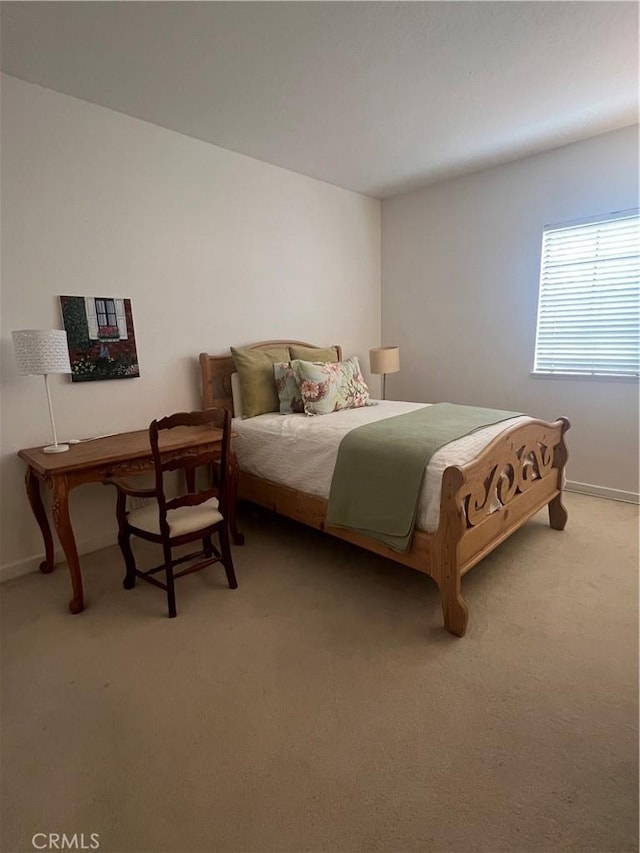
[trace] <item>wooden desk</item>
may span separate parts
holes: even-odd
[[[45,559],[40,565],[40,572],[49,573],[53,571],[54,548],[52,534],[40,493],[40,483],[44,482],[52,489],[53,497],[52,511],[54,524],[67,561],[71,577],[73,595],[68,608],[75,615],[84,609],[83,587],[80,563],[69,512],[69,493],[74,487],[93,482],[102,482],[113,477],[125,477],[153,470],[153,464],[148,429],[116,435],[71,445],[69,451],[58,454],[45,454],[40,447],[20,450],[18,454],[27,464],[26,486],[29,502],[43,536],[45,549]],[[220,443],[221,430],[204,427],[200,429],[178,428],[162,433],[160,441],[163,459],[167,459],[186,448],[192,448],[195,454],[207,447]],[[229,476],[229,525],[234,544],[243,544],[244,538],[237,530],[235,512],[238,483],[238,467],[236,457],[232,450],[230,455]]]

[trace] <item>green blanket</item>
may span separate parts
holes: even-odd
[[[350,528],[386,544],[398,551],[406,551],[409,547],[414,527],[422,481],[429,461],[434,453],[442,446],[486,426],[518,416],[515,412],[439,403],[406,414],[394,416],[353,429],[341,440],[331,486],[326,519],[326,524]]]

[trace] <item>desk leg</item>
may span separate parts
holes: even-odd
[[[45,550],[45,560],[41,562],[39,568],[42,573],[52,573],[54,566],[54,551],[53,540],[50,527],[41,497],[40,488],[40,482],[33,470],[29,465],[26,472],[25,481],[27,494],[30,505],[43,537]]]
[[[84,608],[82,579],[79,558],[69,513],[68,484],[65,477],[54,478],[53,485],[53,514],[55,527],[67,561],[71,577],[73,597],[69,604],[69,609],[72,614],[80,613]]]
[[[230,448],[229,461],[228,480],[229,528],[235,545],[243,545],[245,540],[243,535],[238,531],[236,523],[236,515],[239,487],[239,466],[236,453]]]

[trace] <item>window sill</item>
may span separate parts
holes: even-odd
[[[551,379],[589,381],[610,381],[632,383],[638,383],[639,377],[626,375],[584,374],[553,372],[537,372],[533,371],[529,374],[532,378],[539,379]]]

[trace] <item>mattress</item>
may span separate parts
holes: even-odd
[[[234,434],[233,446],[238,458],[240,471],[328,500],[332,476],[340,442],[348,432],[362,425],[417,410],[428,404],[393,401],[378,401],[377,405],[335,412],[328,415],[309,417],[303,414],[282,415],[278,412],[265,414],[245,420],[234,417],[232,426]],[[416,523],[417,528],[432,534],[438,529],[442,475],[446,467],[456,464],[462,465],[474,459],[496,436],[510,426],[532,420],[525,416],[519,416],[481,429],[442,447],[433,455],[427,467],[419,502]]]

